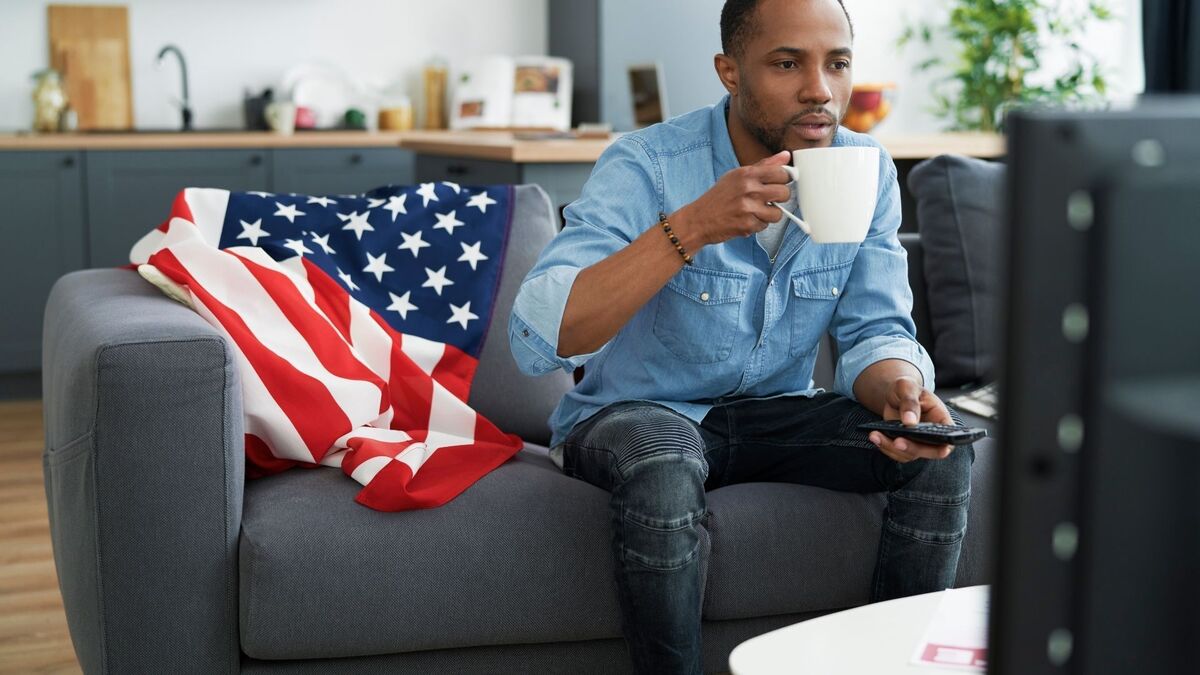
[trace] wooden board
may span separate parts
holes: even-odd
[[[49,59],[52,67],[62,73],[71,107],[77,112],[79,129],[131,129],[133,124],[129,50],[128,13],[126,6],[106,6],[48,5]]]

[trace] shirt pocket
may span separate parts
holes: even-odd
[[[790,311],[792,330],[789,351],[789,356],[798,356],[812,353],[829,326],[838,301],[844,293],[844,285],[851,271],[853,260],[822,266],[794,272],[791,278],[793,295]]]
[[[723,361],[729,357],[738,331],[742,304],[747,292],[748,275],[686,266],[659,293],[653,328],[654,335],[660,343],[680,360],[693,363],[709,363]]]

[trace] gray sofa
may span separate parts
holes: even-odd
[[[56,564],[75,651],[86,672],[138,673],[216,672],[625,672],[629,667],[619,628],[605,491],[562,475],[546,456],[546,418],[572,378],[563,372],[533,380],[518,373],[507,346],[505,325],[518,284],[556,228],[549,202],[539,187],[520,187],[501,289],[470,402],[500,426],[525,438],[527,448],[444,507],[411,512],[379,513],[353,503],[359,485],[334,469],[296,470],[248,482],[244,476],[242,408],[238,373],[227,345],[198,315],[168,299],[130,270],[100,269],[71,273],[58,281],[47,304],[44,335],[45,479]],[[787,624],[866,602],[881,524],[884,495],[855,495],[784,484],[744,484],[712,491],[704,531],[704,658],[707,670],[725,670],[729,653],[740,641]],[[977,446],[971,514],[957,585],[989,583],[993,448],[990,439]],[[906,234],[918,296],[918,320],[926,327],[918,238]],[[817,377],[830,378],[827,358]]]

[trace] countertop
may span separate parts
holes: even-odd
[[[614,139],[529,139],[508,131],[416,131],[394,132],[328,131],[298,132],[289,136],[268,132],[201,132],[182,133],[70,133],[56,134],[0,133],[0,150],[135,150],[221,148],[399,147],[428,154],[521,163],[593,163]],[[948,153],[984,158],[997,158],[1005,153],[1004,137],[992,134],[964,133],[936,133],[930,134],[880,135],[878,139],[896,160],[922,159]]]

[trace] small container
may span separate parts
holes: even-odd
[[[447,90],[447,69],[444,63],[439,58],[428,62],[423,71],[424,103],[424,128],[432,130],[447,128],[446,104],[445,106]]]
[[[382,131],[404,131],[411,130],[414,125],[414,114],[411,100],[405,95],[393,95],[386,98],[378,112],[378,128]]]

